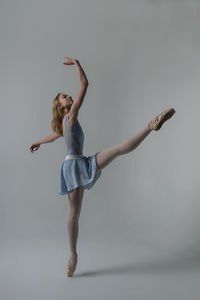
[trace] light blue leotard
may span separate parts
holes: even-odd
[[[90,189],[95,183],[100,176],[103,171],[96,172],[97,165],[96,162],[96,156],[98,152],[93,155],[88,157],[83,155],[84,135],[81,125],[77,119],[74,127],[70,127],[69,118],[67,114],[66,115],[65,122],[64,139],[67,150],[67,155],[78,155],[82,154],[83,156],[79,158],[75,158],[65,159],[61,165],[60,174],[60,183],[59,190],[58,194],[63,195],[74,189],[79,186],[84,186],[84,188]]]

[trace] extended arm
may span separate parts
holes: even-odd
[[[37,143],[42,144],[43,144],[55,141],[55,140],[61,136],[62,135],[58,135],[60,134],[54,132],[54,133],[50,135],[45,137],[37,142]]]
[[[56,140],[57,138],[61,137],[61,135],[55,132],[54,133],[32,144],[29,149],[30,149],[31,152],[33,152],[39,149],[40,145],[43,144],[52,142]]]

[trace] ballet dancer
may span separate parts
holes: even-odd
[[[66,145],[66,156],[60,168],[60,181],[58,194],[63,195],[68,195],[69,203],[69,213],[67,223],[67,227],[70,249],[70,255],[66,269],[66,273],[68,277],[72,277],[75,271],[77,264],[77,249],[78,225],[84,191],[86,189],[91,189],[92,187],[101,175],[102,169],[109,165],[115,158],[128,153],[132,151],[149,135],[152,130],[157,131],[162,127],[163,123],[173,116],[176,111],[172,108],[166,110],[149,121],[143,129],[134,136],[122,143],[113,146],[89,156],[83,156],[84,133],[77,117],[85,96],[89,83],[85,74],[78,60],[67,57],[64,57],[65,60],[64,65],[75,65],[77,70],[80,83],[80,85],[76,99],[74,101],[71,96],[65,93],[58,93],[52,104],[52,117],[51,126],[54,133],[32,144],[29,148],[31,152],[38,150],[41,144],[43,144],[55,141],[58,137],[63,137]]]

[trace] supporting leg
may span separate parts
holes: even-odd
[[[71,254],[67,264],[66,273],[68,277],[72,277],[75,271],[77,263],[77,253],[76,249],[78,233],[78,223],[82,204],[82,200],[84,191],[84,187],[79,187],[71,191],[68,195],[69,199],[70,207],[69,215],[67,225],[68,223],[68,234],[69,238],[70,250]]]
[[[78,188],[72,191],[68,194],[70,206],[68,219],[67,223],[69,242],[70,246],[70,250],[71,254],[77,254],[76,249],[77,240],[78,234],[78,223],[81,209],[84,190],[83,186]]]

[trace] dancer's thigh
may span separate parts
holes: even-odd
[[[85,187],[81,186],[73,190],[68,193],[68,197],[70,206],[70,209],[69,214],[72,216],[79,218],[80,213],[82,204],[82,201],[84,193],[84,188]]]
[[[119,144],[114,146],[113,146],[97,153],[96,157],[97,167],[97,173],[104,168],[109,164],[117,157],[121,154],[121,144]]]

